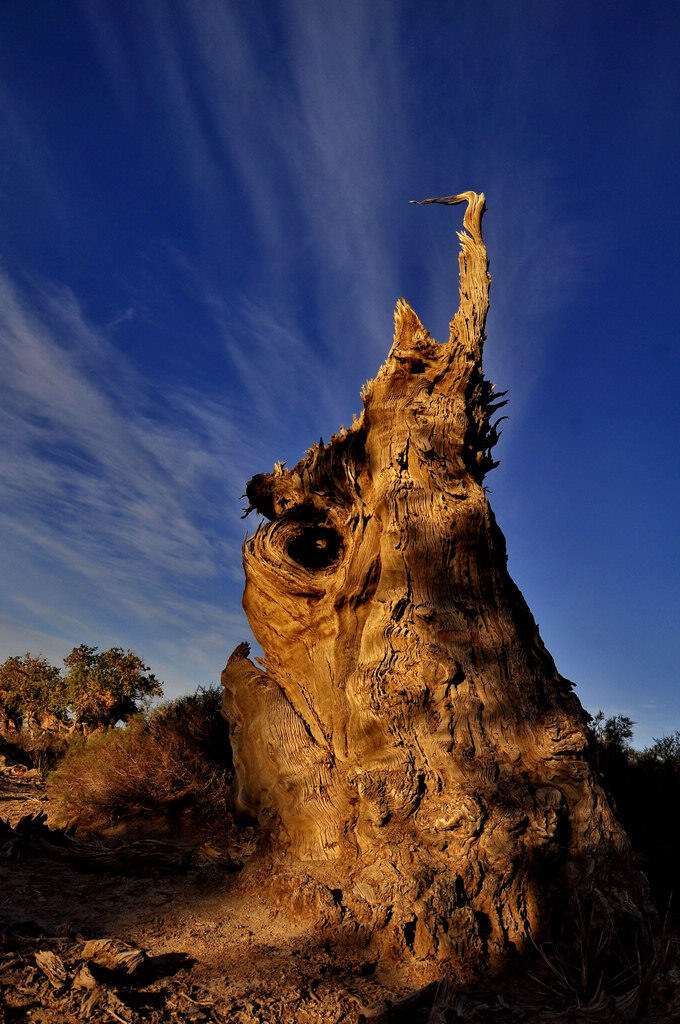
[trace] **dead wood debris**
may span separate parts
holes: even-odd
[[[51,1015],[38,1018],[53,1021],[98,1020],[116,1020],[131,1024],[143,1021],[152,1024],[173,1020],[180,1024],[196,1020],[197,999],[188,996],[186,989],[196,990],[195,983],[189,983],[187,972],[193,962],[187,957],[148,957],[145,951],[120,940],[109,938],[85,941],[65,936],[28,935],[22,933],[39,929],[18,926],[0,935],[0,1023],[24,1020],[29,1009],[51,1011]],[[184,1013],[180,996],[186,996]]]
[[[600,991],[596,998],[585,1003],[561,998],[546,998],[545,986],[538,976],[533,991],[528,983],[532,974],[519,973],[516,979],[516,995],[481,992],[462,992],[446,977],[394,1002],[381,1014],[366,1014],[364,1019],[375,1024],[577,1024],[622,1024],[633,1021],[642,1024],[677,1024],[680,1019],[680,970],[677,966],[669,967],[669,962],[679,964],[680,946],[676,941],[669,961],[652,958],[645,971],[641,965],[639,984],[632,986],[625,999]]]
[[[395,1001],[370,1007],[344,985],[327,991],[281,986],[270,992],[217,993],[196,979],[193,960],[182,954],[151,956],[136,945],[114,938],[86,939],[79,935],[47,935],[28,921],[0,932],[0,1024],[13,1024],[31,1019],[47,1024],[118,1021],[124,1024],[275,1024],[432,1024],[568,1024],[579,1021],[603,1024],[620,1021],[653,1021],[657,1024],[675,1024],[680,1017],[680,972],[674,968],[662,970],[654,980],[656,992],[649,1015],[641,1016],[603,996],[596,1004],[558,1008],[543,1003],[539,985],[512,996],[480,991],[461,992],[450,980],[443,979]]]
[[[208,845],[192,846],[179,842],[150,839],[141,839],[129,842],[110,844],[77,836],[73,828],[53,828],[48,826],[45,813],[24,815],[14,827],[6,820],[0,819],[0,860],[13,860],[36,853],[43,854],[66,862],[74,868],[88,872],[126,875],[177,874],[196,867],[221,867],[228,870],[242,866],[242,861],[232,858],[225,850],[217,850]]]

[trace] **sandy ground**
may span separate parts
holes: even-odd
[[[113,937],[144,950],[157,975],[147,986],[151,998],[143,1013],[121,1009],[92,1019],[152,1020],[195,1019],[222,1021],[299,1024],[380,1019],[393,1001],[405,994],[381,977],[376,965],[358,951],[338,948],[273,913],[256,894],[244,898],[236,873],[205,856],[197,866],[179,874],[138,877],[87,871],[75,867],[28,843],[24,850],[0,861],[0,947],[0,985],[4,985],[7,1021],[53,1021],[82,1019],[63,996],[38,970],[34,983],[20,975],[43,949],[53,950],[66,963],[86,940]],[[0,817],[14,826],[26,815],[47,810],[49,801],[35,772],[6,768],[0,771]],[[7,967],[18,954],[21,960],[17,977]],[[23,986],[28,990],[22,997],[11,990]]]
[[[456,993],[444,982],[410,994],[362,948],[353,948],[275,911],[253,882],[255,858],[247,861],[256,844],[245,836],[236,863],[209,843],[197,844],[190,867],[175,873],[96,870],[70,862],[59,848],[40,840],[40,829],[18,842],[16,827],[22,818],[50,810],[46,793],[35,772],[0,760],[0,820],[9,823],[0,825],[0,1024],[74,1024],[83,1020],[147,1024],[194,1021],[221,1024],[351,1024],[448,1024],[461,1021],[515,1024],[530,1022],[585,1020],[606,1022],[622,1019],[603,1003],[598,1013],[583,1014],[546,1012],[536,985],[530,983],[537,1000],[512,996],[512,986],[501,993]],[[651,1022],[680,1022],[680,972],[670,967],[656,983],[658,1009],[643,1018]],[[130,973],[99,955],[88,957],[88,940],[108,940],[140,964]]]

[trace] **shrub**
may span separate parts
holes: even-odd
[[[49,792],[60,817],[78,826],[101,829],[124,823],[139,828],[160,823],[177,831],[186,820],[218,822],[227,817],[231,807],[231,752],[227,727],[220,714],[221,692],[216,688],[208,688],[163,704],[153,711],[135,718],[122,728],[118,727],[92,736],[70,749],[50,779]]]
[[[15,762],[37,769],[40,780],[44,781],[65,754],[73,740],[73,736],[67,732],[57,732],[34,728],[18,730],[0,731],[0,753],[4,753]]]
[[[605,720],[601,711],[594,719],[594,738],[598,763],[606,785],[614,799],[618,815],[629,836],[634,849],[643,855],[646,869],[656,900],[662,912],[668,907],[673,890],[677,890],[677,864],[680,857],[680,822],[675,810],[680,803],[680,732],[655,740],[652,746],[638,753],[630,744],[633,722],[621,716]],[[676,899],[671,906],[672,918],[680,921],[680,901]]]

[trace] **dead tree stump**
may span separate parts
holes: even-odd
[[[628,844],[589,761],[587,715],[544,646],[527,604],[508,574],[506,547],[483,486],[498,436],[494,413],[505,403],[482,374],[482,358],[490,279],[481,226],[485,196],[469,192],[440,201],[467,204],[460,240],[460,303],[445,344],[434,341],[404,299],[396,306],[394,342],[384,365],[362,391],[363,411],[351,427],[312,447],[295,467],[255,476],[246,486],[249,505],[265,518],[242,548],[246,580],[243,604],[254,634],[265,653],[263,672],[249,660],[246,643],[234,650],[223,674],[224,709],[231,731],[241,808],[269,821],[282,872],[316,881],[322,917],[350,928],[408,967],[411,978],[477,975],[533,941],[573,931],[576,897],[600,899],[602,927],[634,921],[646,894],[644,879],[631,868]]]

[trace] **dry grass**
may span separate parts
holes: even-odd
[[[655,981],[662,975],[668,959],[669,947],[666,920],[659,931],[652,912],[641,913],[637,928],[623,940],[612,921],[607,921],[608,910],[605,899],[596,889],[586,906],[579,897],[575,897],[576,911],[571,946],[568,950],[547,944],[535,947],[538,955],[539,973],[528,971],[528,975],[543,991],[547,1000],[554,999],[557,1005],[568,1009],[553,1010],[555,1021],[583,1019],[598,1021],[639,1019],[649,1003]]]
[[[227,728],[219,713],[221,694],[216,688],[198,690],[196,694],[165,703],[147,715],[133,719],[126,727],[108,730],[71,747],[49,780],[49,794],[58,817],[82,828],[102,830],[124,823],[140,829],[162,825],[179,832],[188,822],[220,822],[231,810],[231,775],[230,748]]]
[[[37,769],[40,777],[43,781],[64,756],[73,740],[72,736],[66,731],[50,731],[36,728],[0,730],[0,752],[10,756],[15,761]]]

